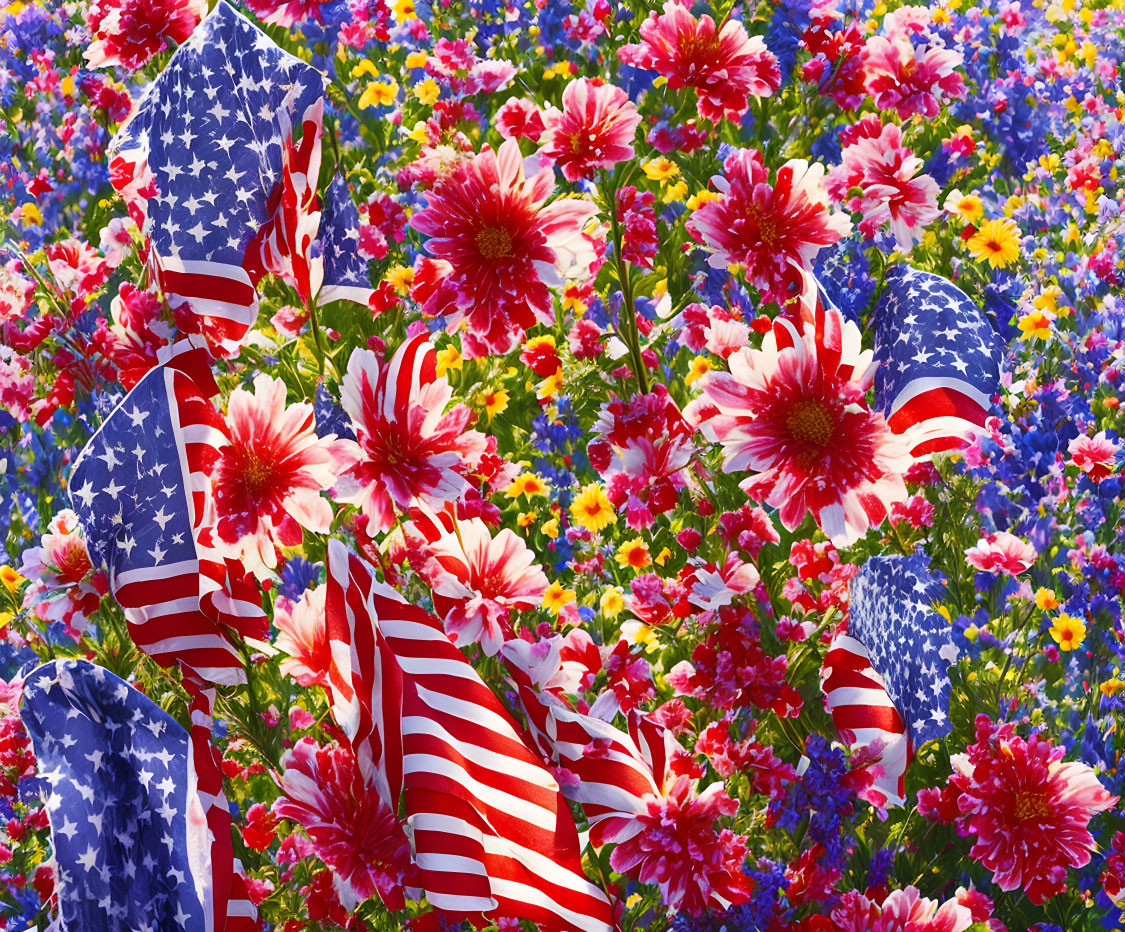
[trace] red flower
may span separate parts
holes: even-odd
[[[686,6],[674,0],[666,0],[662,15],[652,11],[640,28],[641,43],[623,46],[617,54],[622,61],[635,67],[656,71],[668,78],[668,86],[674,90],[684,87],[696,88],[700,115],[718,124],[724,117],[736,123],[748,109],[748,98],[768,96],[780,88],[780,73],[777,60],[758,36],[749,36],[741,23],[732,18],[726,19],[719,28],[709,14],[696,19]]]
[[[466,358],[511,352],[532,325],[554,322],[552,290],[562,286],[566,277],[585,277],[595,256],[581,230],[597,209],[584,199],[562,199],[546,204],[554,189],[554,174],[549,167],[526,179],[518,142],[509,138],[496,153],[488,149],[452,170],[429,194],[429,206],[413,215],[410,224],[430,238],[424,247],[436,259],[420,261],[413,294],[429,316],[448,316],[450,324],[463,317],[469,326],[462,342]]]
[[[552,109],[545,114],[541,155],[554,161],[568,181],[591,177],[595,170],[607,168],[633,157],[634,152],[632,144],[640,118],[637,108],[622,88],[578,78],[568,84],[562,95],[563,111]]]
[[[723,174],[711,180],[721,195],[697,209],[688,222],[688,229],[710,254],[709,264],[721,270],[734,263],[746,266],[746,278],[759,289],[782,289],[794,267],[811,272],[812,261],[822,248],[832,245],[852,231],[846,214],[829,212],[828,197],[822,184],[823,166],[797,159],[788,161],[777,171],[776,184],[772,185],[760,151],[741,149],[733,151],[724,161]]]
[[[964,96],[965,82],[956,69],[964,62],[960,52],[943,47],[936,38],[931,38],[928,29],[931,14],[924,7],[898,9],[888,14],[884,21],[885,36],[873,36],[866,44],[867,53],[864,64],[867,77],[867,89],[879,109],[894,109],[903,121],[917,113],[929,118],[937,117],[946,101]]]
[[[891,432],[883,416],[867,406],[866,392],[870,375],[870,352],[859,352],[861,338],[857,328],[834,310],[826,312],[822,329],[807,321],[798,340],[781,320],[764,339],[761,350],[743,348],[729,358],[730,373],[709,373],[704,384],[705,395],[721,412],[700,425],[705,434],[723,444],[725,472],[752,472],[740,485],[751,498],[778,508],[782,525],[793,531],[810,512],[824,533],[837,544],[853,542],[886,519],[890,506],[908,497],[902,475],[912,462],[905,443]]]
[[[465,475],[485,454],[485,436],[468,428],[474,417],[470,409],[459,403],[446,413],[452,394],[447,378],[436,375],[436,353],[424,333],[403,342],[388,363],[381,363],[371,350],[356,349],[351,356],[342,389],[342,403],[355,428],[359,444],[347,442],[355,464],[341,473],[337,483],[337,500],[360,506],[368,521],[368,534],[387,529],[394,523],[395,508],[405,511],[421,501],[437,511],[461,497],[469,488]]]
[[[311,840],[316,855],[335,872],[345,908],[351,909],[377,892],[389,909],[402,909],[404,905],[401,884],[411,867],[409,843],[395,816],[371,786],[365,784],[351,750],[337,745],[318,746],[310,737],[298,741],[282,760],[284,772],[279,783],[283,796],[272,806],[275,817],[294,820],[303,827]]]
[[[87,10],[87,25],[93,40],[84,54],[91,68],[118,65],[130,70],[139,69],[154,56],[165,49],[169,40],[180,45],[189,38],[208,6],[201,0],[96,0]]]
[[[958,793],[959,829],[977,837],[969,854],[994,873],[993,882],[1004,892],[1022,887],[1030,900],[1040,905],[1066,888],[1068,867],[1080,868],[1089,863],[1095,843],[1088,827],[1094,814],[1110,809],[1119,801],[1100,784],[1093,770],[1083,763],[1061,760],[1066,750],[1035,733],[1027,741],[1015,734],[1012,723],[996,724],[983,714],[976,717],[976,743],[952,758],[954,771],[950,782]]]

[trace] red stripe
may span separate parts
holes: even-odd
[[[886,420],[894,433],[901,433],[911,426],[939,417],[956,417],[982,427],[987,419],[988,413],[975,400],[953,388],[945,387],[937,387],[924,392],[907,402]]]

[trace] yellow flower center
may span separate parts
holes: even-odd
[[[835,425],[830,413],[825,405],[819,401],[807,399],[799,401],[791,408],[787,421],[788,428],[795,438],[822,448],[828,446],[835,432]]]
[[[512,241],[510,235],[505,229],[498,227],[484,227],[476,234],[476,243],[483,257],[487,259],[496,259],[510,255],[512,251]]]
[[[1016,819],[1022,822],[1040,820],[1050,816],[1051,810],[1042,792],[1028,791],[1020,791],[1016,794],[1015,813]]]

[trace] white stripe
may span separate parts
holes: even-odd
[[[508,779],[517,779],[553,792],[557,791],[558,787],[554,780],[544,768],[532,762],[520,761],[507,754],[499,753],[481,745],[468,743],[455,737],[439,723],[429,718],[418,716],[403,716],[402,721],[403,734],[417,735],[424,734],[438,738],[456,749],[463,757],[484,768],[495,772]]]
[[[194,576],[198,571],[198,560],[186,560],[173,563],[167,563],[154,567],[143,567],[131,570],[124,571],[116,575],[116,580],[119,586],[163,580],[173,576]]]
[[[613,926],[597,920],[587,914],[574,911],[556,902],[544,891],[526,884],[495,877],[492,881],[493,892],[516,902],[523,902],[546,908],[568,922],[570,928],[584,932],[612,932]],[[568,874],[573,884],[576,875]]]
[[[832,689],[828,694],[830,706],[835,707],[850,705],[864,705],[880,707],[895,708],[884,689],[866,688],[848,686]]]
[[[419,685],[415,684],[419,698],[433,709],[463,720],[495,734],[504,739],[524,744],[505,719],[495,712],[478,704],[427,689]]]
[[[317,305],[323,305],[330,302],[340,300],[348,300],[366,307],[374,290],[368,287],[344,285],[326,285],[318,292]]]
[[[552,810],[535,804],[516,795],[483,783],[470,775],[465,768],[446,758],[427,753],[403,754],[403,776],[415,774],[439,774],[454,781],[473,797],[486,805],[547,831],[554,832],[557,827],[557,813]]]
[[[227,640],[217,633],[213,635],[203,635],[170,637],[145,645],[144,649],[146,653],[173,653],[182,655],[192,650],[214,649],[221,650],[235,657],[238,656]],[[190,662],[185,656],[184,662]]]

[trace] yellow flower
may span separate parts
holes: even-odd
[[[440,90],[436,82],[432,78],[428,78],[416,84],[412,89],[412,92],[417,99],[426,106],[431,106],[438,98],[440,94]]]
[[[1085,625],[1078,619],[1061,612],[1050,629],[1050,634],[1063,651],[1070,651],[1076,648],[1082,643],[1086,630]]]
[[[414,275],[413,268],[409,266],[400,265],[396,265],[388,269],[383,279],[390,283],[396,294],[403,295],[407,294],[413,282]]]
[[[413,0],[395,0],[393,7],[398,21],[402,22],[408,19],[415,17],[415,8]]]
[[[543,607],[556,616],[565,605],[575,600],[577,594],[572,590],[564,589],[559,582],[555,581],[548,587],[543,596]]]
[[[1033,311],[1022,316],[1018,322],[1018,326],[1024,338],[1037,338],[1045,340],[1049,338],[1051,330],[1051,321],[1042,311]]]
[[[486,412],[489,423],[494,416],[504,411],[509,406],[509,391],[502,389],[483,392],[478,398],[479,402],[484,408]]]
[[[445,376],[450,369],[462,370],[463,366],[463,360],[457,348],[451,345],[437,351],[436,358],[436,371],[439,378]]]
[[[668,558],[669,558],[673,555],[668,547],[663,547],[654,559],[655,563],[660,566],[663,567]]]
[[[1053,589],[1045,587],[1040,587],[1036,590],[1035,597],[1037,607],[1041,610],[1048,611],[1057,608],[1059,604],[1056,594]]]
[[[394,102],[398,93],[398,85],[392,78],[386,81],[369,83],[356,104],[361,111],[373,106],[387,106]]]
[[[695,356],[692,361],[688,373],[685,378],[685,383],[689,386],[702,376],[713,368],[712,364],[705,356]]]
[[[578,524],[592,532],[599,532],[612,523],[616,522],[617,515],[601,484],[591,483],[583,488],[572,504],[570,510],[571,518]]]
[[[506,495],[510,498],[516,498],[522,495],[529,497],[546,495],[547,489],[547,483],[535,473],[520,473],[506,490]]]
[[[539,400],[548,400],[554,398],[560,391],[564,384],[564,380],[561,368],[538,384],[536,389]]]
[[[1058,300],[1062,295],[1061,289],[1056,285],[1051,285],[1046,288],[1032,300],[1033,306],[1037,309],[1049,314],[1055,314],[1059,312]]]
[[[651,180],[658,181],[662,181],[679,175],[679,170],[675,163],[664,157],[658,157],[642,164],[642,168],[646,176]]]
[[[688,186],[685,181],[681,180],[667,187],[662,197],[663,203],[668,204],[680,201],[684,199],[688,192]]]
[[[623,596],[623,590],[619,587],[610,587],[602,595],[599,602],[600,611],[605,618],[611,619],[617,616],[625,607],[625,602]]]
[[[1017,261],[1020,255],[1020,231],[1014,222],[1006,219],[987,220],[967,243],[968,248],[974,257],[981,261],[986,261],[992,268],[1003,268]]]
[[[352,79],[357,79],[366,75],[373,77],[378,77],[379,73],[373,62],[365,59],[361,61],[352,68],[350,74]]]
[[[522,528],[526,528],[533,524],[536,518],[536,514],[533,512],[522,512],[518,515],[517,524]]]
[[[35,203],[28,202],[20,206],[14,213],[18,213],[23,226],[27,227],[41,225],[43,221],[42,213]]]
[[[543,534],[550,539],[556,539],[559,534],[559,521],[556,517],[543,524],[541,529]]]
[[[705,190],[701,190],[687,199],[686,206],[689,210],[694,211],[704,204],[719,199],[720,195],[716,192]]]
[[[413,51],[407,57],[405,63],[405,67],[409,69],[416,69],[425,67],[428,61],[428,57],[426,53],[419,51]]]
[[[0,566],[0,583],[13,594],[26,580],[26,578],[9,565]]]
[[[615,559],[619,566],[640,569],[648,566],[651,561],[650,554],[646,545],[640,538],[635,538],[622,544],[615,555]]]
[[[964,194],[957,189],[952,189],[947,197],[943,205],[946,211],[961,217],[967,222],[975,224],[982,219],[984,211],[982,199],[977,194]]]

